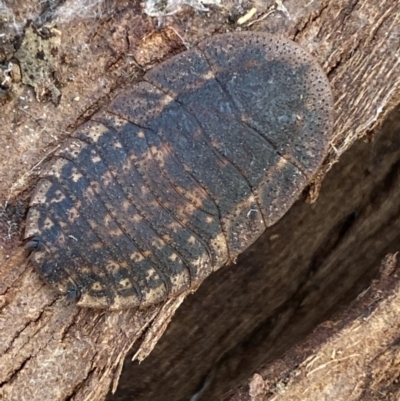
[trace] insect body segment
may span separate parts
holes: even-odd
[[[149,71],[142,81],[124,90],[106,107],[81,126],[61,147],[45,167],[31,200],[25,235],[33,264],[43,279],[81,306],[115,309],[149,306],[197,286],[210,274],[234,258],[256,240],[266,228],[279,220],[297,198],[322,163],[332,134],[332,98],[328,82],[320,67],[304,50],[292,42],[262,33],[233,33],[208,39],[195,48],[172,58]]]

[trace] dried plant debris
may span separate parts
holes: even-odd
[[[41,174],[41,178],[31,199],[25,235],[33,264],[43,279],[81,306],[114,309],[149,306],[197,286],[211,273],[232,260],[258,238],[265,229],[284,215],[319,168],[327,152],[332,133],[332,96],[328,81],[321,68],[301,47],[290,41],[262,33],[249,32],[220,35],[202,42],[198,47],[174,57],[149,71],[143,81],[123,90],[110,105],[81,126],[60,148]]]
[[[5,63],[10,61],[13,56],[15,51],[13,43],[14,39],[14,37],[10,38],[5,35],[6,34],[2,35],[0,32],[0,63]]]
[[[38,101],[44,101],[50,98],[54,104],[58,104],[61,97],[61,93],[56,75],[59,63],[59,50],[61,42],[61,32],[54,28],[49,27],[35,28],[32,23],[26,27],[23,40],[20,47],[13,56],[19,61],[21,70],[22,82],[33,87]]]
[[[190,6],[197,10],[204,11],[209,11],[209,7],[208,9],[207,6],[212,5],[221,6],[221,0],[146,0],[144,11],[147,15],[155,17],[161,17],[169,15],[175,14],[181,11],[184,5]]]
[[[103,18],[107,15],[111,15],[114,11],[113,2],[106,2],[103,0],[67,0],[61,2],[54,10],[53,20],[62,23],[70,22],[76,19],[89,19]]]
[[[15,95],[14,90],[14,85],[21,81],[21,73],[18,64],[11,62],[4,64],[0,64],[0,106],[4,105],[13,99]]]
[[[20,22],[17,21],[15,15],[13,11],[4,1],[0,1],[0,38],[6,38],[12,35],[14,35],[22,30],[22,26]],[[2,62],[1,57],[0,62]]]

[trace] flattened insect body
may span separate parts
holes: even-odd
[[[172,58],[149,71],[141,82],[121,92],[107,108],[96,114],[67,140],[43,171],[31,200],[25,234],[35,267],[44,280],[82,306],[115,309],[148,306],[162,301],[187,289],[197,287],[207,276],[234,258],[256,240],[266,228],[278,221],[298,197],[325,157],[332,132],[332,98],[328,81],[320,68],[305,51],[292,42],[261,33],[236,33],[217,36],[202,43],[196,48]]]

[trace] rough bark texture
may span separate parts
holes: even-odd
[[[53,18],[57,29],[40,33],[55,40],[48,48],[54,58],[36,78],[35,93],[18,76],[18,71],[7,72],[7,87],[1,92],[0,147],[4,151],[0,167],[0,307],[0,398],[7,400],[102,400],[117,384],[124,360],[125,366],[117,393],[108,396],[108,400],[189,400],[216,400],[251,374],[256,368],[279,355],[362,290],[378,272],[384,254],[398,250],[400,134],[399,113],[400,40],[398,30],[400,6],[396,1],[284,1],[243,2],[243,8],[226,1],[224,8],[213,10],[209,15],[187,12],[163,20],[161,27],[143,15],[137,3],[120,1],[104,6],[103,13],[97,16],[67,13],[76,3],[67,1]],[[251,29],[279,34],[297,41],[315,56],[329,76],[336,101],[335,137],[326,163],[308,192],[308,198],[315,201],[323,176],[331,169],[324,179],[318,199],[312,204],[299,200],[284,218],[269,230],[240,257],[236,265],[224,268],[209,277],[195,294],[186,298],[162,339],[158,341],[185,295],[163,306],[140,312],[99,312],[79,308],[54,295],[39,279],[28,262],[19,242],[27,200],[41,162],[69,132],[111,98],[118,88],[138,79],[152,65],[214,33],[238,29]],[[17,64],[13,58],[14,48],[22,42],[9,23],[0,56],[4,65]],[[27,19],[40,14],[39,1],[31,0],[20,5],[7,2],[22,27]],[[241,26],[235,22],[253,6],[257,8],[257,14]],[[345,153],[356,139],[369,136],[372,131],[375,139],[370,144],[360,139]],[[157,343],[155,350],[141,365],[131,361],[132,355],[142,361]],[[16,54],[23,71],[26,52]],[[336,394],[337,399],[349,398],[347,393]],[[263,380],[254,382],[255,393]],[[306,399],[320,399],[308,394]]]
[[[398,383],[398,356],[399,326],[397,317],[399,312],[399,278],[397,254],[389,254],[382,263],[381,276],[348,307],[336,316],[334,320],[324,322],[309,336],[290,350],[281,358],[255,373],[247,383],[234,391],[223,400],[230,401],[312,400],[316,399],[333,400],[369,401],[376,400],[398,400],[400,395]]]

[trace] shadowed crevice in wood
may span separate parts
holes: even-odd
[[[219,400],[224,393],[247,378],[260,366],[275,358],[308,333],[320,322],[333,314],[342,305],[358,295],[377,273],[382,259],[387,253],[397,251],[400,246],[400,203],[400,109],[396,109],[388,117],[372,143],[359,140],[342,157],[325,178],[317,203],[309,205],[299,200],[278,223],[268,229],[258,241],[239,257],[236,265],[224,268],[205,281],[197,292],[185,300],[165,334],[149,357],[139,365],[127,358],[117,394],[108,397],[108,401],[137,401],[160,400],[188,401],[201,387],[209,374],[211,379],[199,400]]]

